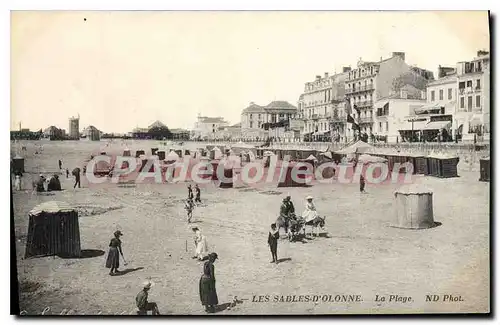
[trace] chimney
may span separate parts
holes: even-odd
[[[392,52],[392,57],[400,57],[404,62],[405,60],[405,52]]]
[[[324,73],[324,78],[328,78],[329,77],[329,73],[327,72]]]
[[[477,51],[477,55],[478,57],[485,56],[489,54],[489,51],[482,50],[478,50],[480,51]]]
[[[343,73],[346,73],[351,71],[351,67],[343,67]]]

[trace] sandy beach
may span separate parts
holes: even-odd
[[[460,177],[445,179],[417,176],[414,181],[432,189],[434,217],[439,226],[424,230],[409,230],[392,227],[394,220],[394,191],[399,185],[391,184],[367,189],[367,194],[360,194],[358,184],[319,184],[306,188],[276,188],[275,183],[253,188],[240,186],[230,189],[219,189],[214,184],[202,185],[202,205],[194,209],[194,223],[207,237],[209,247],[220,256],[215,265],[219,302],[227,305],[217,314],[350,314],[460,312],[489,312],[489,209],[490,183],[478,182],[478,171],[459,170]],[[151,279],[155,284],[148,299],[157,303],[162,314],[206,314],[199,301],[198,284],[203,264],[191,258],[194,250],[193,233],[187,223],[183,200],[187,197],[186,183],[168,184],[138,184],[134,187],[89,188],[87,181],[82,179],[82,188],[73,190],[73,177],[61,176],[63,191],[47,195],[32,195],[30,181],[41,173],[48,174],[58,172],[57,159],[63,160],[63,168],[81,167],[84,159],[101,149],[122,150],[124,146],[119,139],[107,147],[105,142],[26,142],[24,191],[13,191],[18,276],[20,287],[20,309],[29,314],[64,314],[70,310],[74,314],[135,314],[135,298],[145,279]],[[24,259],[29,211],[38,204],[54,200],[67,202],[81,210],[79,219],[82,249],[88,255],[78,259],[51,257]],[[306,195],[313,195],[319,213],[326,216],[326,234],[308,239],[305,243],[280,240],[278,247],[279,264],[270,264],[271,255],[267,243],[267,231],[278,215],[281,200],[288,192],[291,196],[297,211],[303,211]],[[111,277],[104,265],[110,239],[117,228],[123,232],[123,251],[129,265],[120,267],[125,274]],[[331,295],[327,302],[286,302],[286,296]],[[162,144],[154,141],[127,141],[126,146],[134,152],[138,149],[162,148]],[[426,302],[426,295],[442,295],[462,296],[458,301]],[[354,302],[335,302],[335,295],[359,295],[361,300]],[[231,308],[224,308],[236,297],[243,302]],[[376,295],[388,297],[386,301],[376,301]],[[39,154],[33,154],[42,143],[43,151]],[[410,297],[411,301],[400,299],[389,296]]]

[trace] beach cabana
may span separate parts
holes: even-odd
[[[484,157],[480,159],[480,176],[479,181],[483,181],[488,182],[490,181],[490,157]]]
[[[126,148],[123,150],[123,155],[124,157],[128,157],[131,156],[131,152],[130,149]]]
[[[224,171],[224,180],[220,180],[219,188],[233,188],[233,168],[226,168],[225,166]]]
[[[427,163],[428,167],[429,175],[432,176],[443,178],[458,177],[457,166],[459,161],[459,157],[437,153],[438,154],[431,154],[427,156]]]
[[[109,163],[105,161],[98,160],[94,165],[93,175],[102,176],[109,175],[112,169],[113,163],[113,162],[111,157],[111,163]]]
[[[174,151],[170,151],[166,156],[164,160],[166,162],[170,164],[171,163],[173,163],[179,160],[180,158],[178,154]]]
[[[387,158],[386,160],[385,158],[367,154],[363,154],[359,156],[357,160],[360,163],[366,164],[373,163],[383,163],[387,162]]]
[[[308,185],[306,177],[311,176],[313,172],[312,170],[308,169],[306,165],[294,163],[289,163],[286,169],[281,170],[282,174],[280,176],[277,187],[304,187]],[[300,171],[300,174],[296,174],[296,178],[292,177],[294,168]],[[306,173],[306,175],[303,174]]]
[[[15,175],[16,173],[16,175],[21,173],[21,174],[25,172],[24,165],[24,158],[20,156],[16,155],[16,156],[12,158],[12,170]]]
[[[164,160],[166,156],[165,151],[161,150],[160,150],[156,152],[156,156],[157,155],[159,160],[162,161]]]
[[[145,151],[143,150],[137,150],[135,156],[137,158],[138,158],[142,155],[145,155]]]
[[[155,155],[158,150],[158,149],[156,146],[155,148],[151,148],[151,154],[154,155]]]
[[[211,150],[210,151],[210,159],[221,159],[223,155],[221,149],[217,147],[215,147]]]
[[[27,239],[25,253],[25,258],[43,256],[50,256],[55,255],[67,257],[80,257],[81,253],[79,223],[77,210],[73,208],[68,204],[64,202],[54,201],[50,201],[41,204],[32,209],[29,213],[29,222]]]
[[[142,172],[143,172],[145,168],[149,165],[149,171],[147,172],[155,172],[155,161],[158,161],[158,157],[156,156],[149,157],[143,156],[141,158],[141,166],[139,171]]]

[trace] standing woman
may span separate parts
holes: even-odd
[[[268,244],[270,248],[272,255],[273,260],[269,263],[274,263],[278,264],[277,251],[278,242],[279,236],[279,231],[277,228],[275,223],[271,224],[271,230],[269,231],[268,240]]]
[[[209,260],[205,262],[203,269],[203,274],[200,279],[199,283],[199,287],[200,299],[203,306],[205,306],[205,311],[211,313],[215,312],[215,308],[218,304],[218,298],[216,290],[215,281],[215,272],[214,263],[218,256],[216,253],[209,253]]]
[[[114,237],[110,242],[109,247],[109,251],[108,256],[106,262],[106,268],[110,268],[111,269],[109,275],[113,276],[120,272],[118,271],[119,265],[119,255],[123,255],[120,237],[123,235],[119,230],[114,233]]]

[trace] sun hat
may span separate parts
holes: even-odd
[[[306,197],[307,200],[309,200],[313,199],[313,197],[309,195],[309,196]]]

